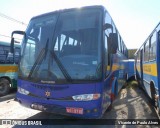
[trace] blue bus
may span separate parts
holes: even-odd
[[[66,9],[60,10],[45,14],[40,15],[32,18],[25,32],[19,31],[13,31],[12,36],[11,47],[14,47],[14,34],[20,34],[24,35],[22,46],[21,59],[19,65],[17,98],[20,104],[33,109],[78,117],[91,118],[100,118],[110,105],[117,94],[125,82],[127,74],[126,65],[128,51],[112,19],[106,9],[102,6],[85,6],[87,7]]]
[[[128,80],[127,78],[128,82],[130,80],[135,80],[135,72],[134,67],[135,69],[134,65],[135,61],[134,59],[128,59],[127,64],[128,62]]]
[[[160,90],[160,74],[159,76],[160,70],[160,32],[160,22],[151,33],[139,49],[136,51],[135,56],[135,62],[136,78],[139,82],[142,87],[147,93],[152,100],[153,104],[157,110],[160,115],[160,96],[159,98]]]
[[[17,43],[14,47],[14,57],[13,59],[13,54],[10,53],[10,44],[9,42],[1,41],[0,42],[0,96],[4,96],[4,95],[8,94],[11,88],[17,88],[17,80],[18,74],[17,76],[18,68],[18,64],[20,57],[19,59],[20,55],[20,45],[18,44]]]

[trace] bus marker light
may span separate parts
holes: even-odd
[[[85,111],[88,113],[90,113],[90,110]]]
[[[47,109],[42,105],[34,104],[33,104],[32,103],[31,108],[34,109],[40,110],[43,111]]]
[[[96,108],[92,111],[97,112],[98,110]]]
[[[29,94],[29,90],[28,92],[27,90],[20,87],[18,87],[18,92],[22,94],[27,95]]]

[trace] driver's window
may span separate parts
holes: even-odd
[[[104,41],[105,45],[104,44],[105,48],[104,53],[105,55],[105,65],[106,77],[108,75],[111,68],[111,54],[107,51],[109,51],[108,48],[109,36],[111,32],[112,34],[113,29],[109,28],[107,29],[105,29],[104,34],[105,38],[104,36],[105,40],[105,43]],[[107,24],[111,25],[112,20],[109,14],[106,12],[105,20],[105,24]]]
[[[26,60],[29,60],[27,62],[32,64],[35,60],[38,55],[38,50],[36,54],[35,45],[35,41],[31,40],[28,39],[26,47],[25,54],[24,53]]]

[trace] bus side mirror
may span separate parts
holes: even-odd
[[[115,54],[117,52],[118,46],[118,37],[117,33],[110,33],[109,35],[108,48],[110,52],[110,53]]]
[[[14,43],[15,41],[13,36],[14,34],[25,35],[25,32],[23,31],[13,31],[11,35],[11,39],[10,50],[11,53],[14,53]]]

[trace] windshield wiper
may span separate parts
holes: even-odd
[[[31,69],[30,74],[29,72],[28,78],[32,78],[31,77],[34,71],[36,72],[38,69],[38,65],[37,67],[38,63],[40,65],[45,57],[46,57],[48,45],[49,39],[47,39],[46,46],[42,49],[37,58]]]
[[[55,60],[55,61],[62,72],[67,81],[70,81],[71,83],[72,79],[71,76],[70,76],[65,68],[61,62],[58,58],[54,51],[50,51],[51,53],[51,54]]]
[[[28,78],[30,79],[33,73],[33,72],[37,72],[38,71],[38,67],[39,67],[42,62],[44,58],[46,58],[47,53],[48,51],[48,47],[49,39],[48,39],[45,47],[42,49],[35,62],[31,69],[30,74],[29,72]],[[69,75],[67,71],[58,58],[55,53],[55,52],[50,50],[51,54],[55,60],[55,61],[62,72],[67,81],[72,81],[72,79],[70,75]],[[39,66],[37,66],[38,64]]]

